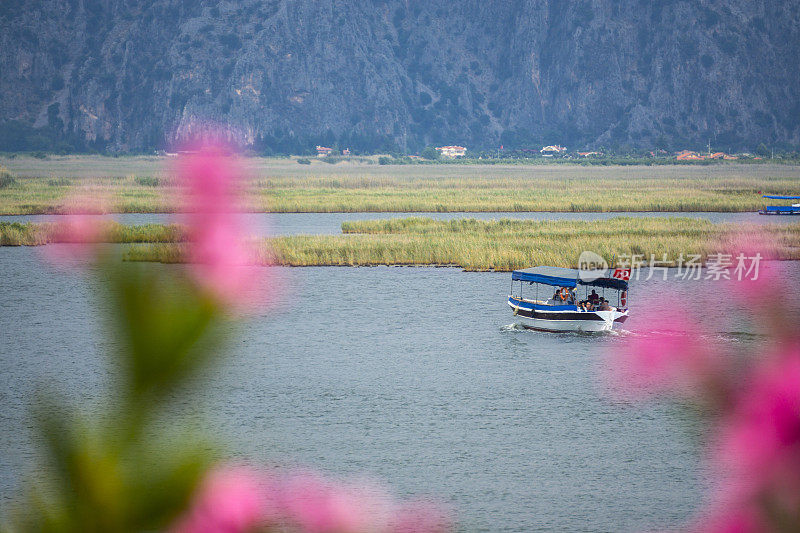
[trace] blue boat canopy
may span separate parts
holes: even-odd
[[[772,195],[763,195],[763,198],[772,199],[790,200],[794,200],[796,199],[800,200],[800,196],[794,196]]]
[[[578,285],[583,285],[610,288],[621,290],[628,290],[628,281],[610,277],[607,269],[600,277],[592,280],[588,280],[581,279],[581,270],[547,266],[539,266],[521,270],[516,270],[512,272],[512,280],[526,281],[532,283],[538,283],[555,286],[574,288]]]

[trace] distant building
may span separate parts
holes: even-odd
[[[701,155],[696,152],[687,150],[683,150],[683,151],[676,153],[676,160],[682,161],[701,160],[705,159],[705,157]]]
[[[547,157],[551,157],[561,153],[566,152],[566,148],[559,145],[552,145],[550,146],[546,146],[541,149],[540,152],[543,156]]]
[[[349,149],[350,148],[344,148],[346,149],[342,150],[342,155],[345,156],[349,156],[351,153]]]
[[[441,147],[435,147],[436,150],[440,151],[442,157],[454,158],[458,157],[462,157],[465,155],[467,148],[460,146],[443,146]]]
[[[331,148],[320,146],[319,145],[315,147],[317,151],[317,156],[321,158],[329,156],[333,151],[333,149]]]
[[[730,160],[736,160],[738,157],[721,152],[711,153],[704,155],[697,152],[686,150],[684,150],[675,154],[676,160],[681,161],[717,160],[719,159]]]
[[[601,152],[592,151],[590,152],[578,152],[578,155],[582,157],[602,157],[604,154]]]

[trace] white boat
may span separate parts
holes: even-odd
[[[570,331],[575,332],[596,332],[612,330],[615,324],[624,322],[629,315],[627,304],[627,297],[629,270],[618,270],[593,271],[588,276],[586,271],[546,266],[539,266],[522,270],[517,270],[512,273],[512,289],[508,299],[508,305],[512,308],[514,315],[523,319],[523,326],[530,329],[554,332]],[[600,299],[604,299],[607,293],[611,298],[605,306],[584,304],[592,295],[590,290]],[[529,287],[523,296],[524,285]],[[514,292],[518,286],[519,292]],[[581,294],[586,298],[580,299]]]

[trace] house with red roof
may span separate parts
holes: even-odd
[[[467,149],[461,146],[443,146],[434,148],[439,151],[442,157],[454,158],[459,157],[463,157]]]

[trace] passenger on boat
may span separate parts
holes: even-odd
[[[579,303],[579,308],[584,311],[593,311],[594,309],[594,305],[588,300],[584,300]]]
[[[593,289],[588,297],[588,301],[594,305],[595,305],[599,304],[600,300],[599,296],[594,289]]]
[[[608,301],[604,298],[602,298],[601,297],[599,310],[604,311],[609,311],[613,310],[610,305]]]

